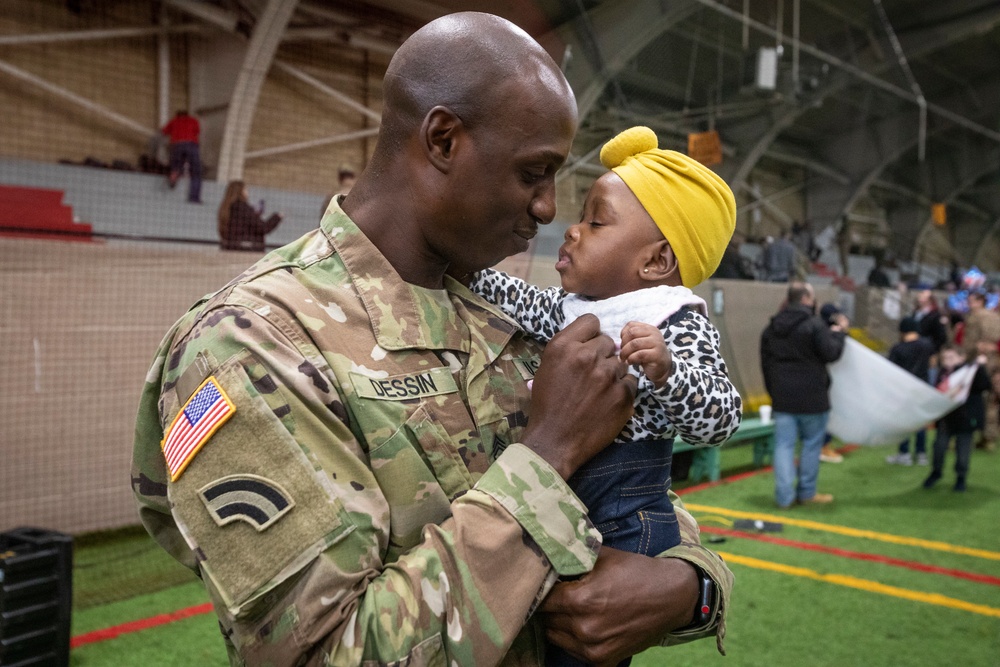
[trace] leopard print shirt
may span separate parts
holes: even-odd
[[[679,437],[691,445],[718,445],[730,438],[740,425],[742,414],[742,400],[728,376],[727,368],[720,352],[720,335],[705,315],[686,309],[657,324],[671,353],[673,364],[672,375],[659,390],[644,375],[640,374],[634,414],[614,442],[622,443],[646,439]],[[498,271],[486,270],[474,275],[470,288],[512,317],[525,332],[542,342],[547,342],[567,324],[560,304],[569,295],[560,288],[540,288]]]

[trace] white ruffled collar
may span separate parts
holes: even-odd
[[[707,317],[707,303],[686,287],[661,285],[631,292],[601,300],[588,300],[573,294],[568,295],[561,303],[564,317],[563,327],[587,312],[593,314],[600,319],[602,332],[609,336],[620,346],[622,329],[629,321],[637,321],[657,326],[684,307],[691,307]]]

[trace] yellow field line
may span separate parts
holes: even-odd
[[[883,584],[873,581],[840,574],[822,574],[810,569],[786,565],[725,552],[718,552],[729,563],[735,563],[758,569],[766,570],[881,594],[919,602],[966,611],[982,615],[1000,618],[1000,609],[984,605],[976,604],[934,593],[927,593]]]
[[[685,502],[684,505],[686,509],[698,512],[705,512],[739,518],[761,519],[815,530],[891,543],[959,554],[1000,561],[1000,552],[954,545],[949,543],[902,536],[801,519],[792,518],[785,515],[772,515],[728,509]]]

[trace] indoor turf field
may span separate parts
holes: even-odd
[[[768,470],[752,470],[749,447],[723,451],[724,480],[722,484],[678,484],[683,498],[703,527],[705,540],[726,558],[737,579],[729,615],[725,658],[718,654],[711,639],[680,647],[647,650],[632,662],[637,667],[660,665],[793,666],[1000,666],[1000,536],[996,530],[1000,507],[1000,453],[973,452],[969,490],[963,494],[951,491],[951,473],[930,492],[920,488],[928,468],[889,466],[883,461],[894,447],[843,448],[843,464],[821,464],[820,490],[836,495],[834,504],[777,511],[772,500],[772,477]],[[201,585],[140,532],[126,531],[78,540],[75,558],[72,666],[139,665],[228,665],[215,619]],[[780,533],[733,528],[733,522],[743,518],[784,523]]]

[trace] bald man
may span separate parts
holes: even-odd
[[[675,643],[714,634],[719,636],[732,576],[718,557],[698,543],[696,523],[683,513],[685,543],[656,559],[600,548],[600,535],[564,480],[611,441],[630,415],[635,386],[592,316],[566,329],[542,351],[504,315],[448,276],[487,267],[518,251],[555,215],[555,174],[569,151],[577,122],[574,95],[555,63],[530,36],[498,16],[464,13],[438,19],[417,32],[395,53],[386,75],[383,121],[371,163],[347,196],[333,200],[318,229],[268,255],[230,284],[199,302],[167,334],[148,374],[137,421],[132,480],[143,523],[162,546],[201,577],[214,603],[233,665],[345,664],[538,665],[544,658],[543,636],[590,662],[615,661],[657,643]],[[693,614],[703,588],[708,601],[704,619]]]

